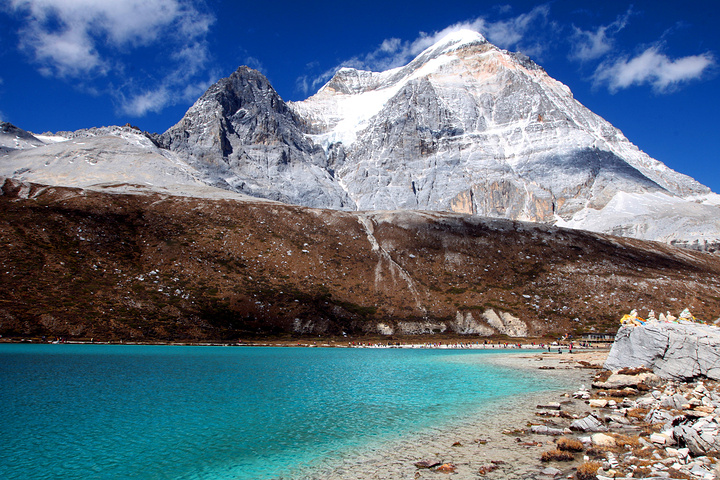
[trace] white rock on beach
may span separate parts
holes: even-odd
[[[653,370],[655,374],[666,379],[687,380],[702,376],[720,381],[720,328],[712,326],[681,320],[680,323],[653,323],[632,327],[626,326],[620,328],[604,366],[607,370],[618,370],[622,368],[644,366]]]
[[[607,431],[607,427],[604,426],[602,422],[592,415],[588,415],[587,417],[573,421],[570,426],[571,430],[587,432],[602,432]]]
[[[616,445],[616,441],[612,436],[602,433],[597,433],[591,436],[593,445],[603,447],[612,447]]]

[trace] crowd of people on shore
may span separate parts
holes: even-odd
[[[354,348],[420,348],[443,349],[525,349],[555,351],[572,353],[574,348],[593,348],[592,344],[585,342],[581,342],[577,344],[570,342],[558,343],[560,342],[540,343],[533,342],[525,344],[521,343],[495,342],[484,340],[486,341],[464,342],[445,342],[441,341],[418,343],[409,343],[396,341],[380,342],[349,342],[347,347]]]

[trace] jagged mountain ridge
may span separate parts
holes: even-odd
[[[569,89],[525,56],[496,48],[476,32],[460,31],[442,39],[405,66],[379,73],[342,68],[319,92],[303,102],[285,103],[263,75],[245,66],[210,87],[178,123],[159,136],[116,127],[61,134],[78,144],[77,136],[87,139],[81,157],[92,157],[93,147],[103,162],[85,161],[89,179],[83,182],[81,166],[73,162],[76,149],[39,135],[41,145],[25,141],[8,146],[0,166],[0,175],[34,182],[91,188],[95,185],[142,185],[145,190],[163,189],[175,193],[203,196],[223,190],[305,206],[353,210],[436,210],[539,222],[639,238],[690,245],[713,251],[720,243],[720,197],[696,181],[669,168],[640,151],[616,129],[575,100]],[[108,149],[108,136],[122,137],[128,144]],[[133,162],[148,158],[145,175]],[[109,166],[97,176],[100,164]]]
[[[555,222],[594,230],[580,220],[590,212],[604,209],[618,192],[635,194],[662,193],[672,197],[706,196],[717,202],[707,187],[664,166],[637,149],[618,130],[574,100],[568,88],[551,78],[533,62],[494,47],[475,32],[459,32],[430,47],[406,67],[379,74],[343,70],[314,96],[293,106],[320,125],[314,139],[337,149],[337,140],[343,143],[344,163],[336,170],[359,209],[396,208],[424,208],[544,222]],[[367,120],[348,126],[346,119],[322,122],[323,118],[343,117],[343,109],[350,110],[366,96],[384,96],[386,100],[362,111]],[[352,89],[342,87],[352,82]]]
[[[193,165],[205,171],[211,171],[219,186],[256,196],[287,202],[332,208],[348,207],[351,202],[328,171],[327,158],[322,149],[304,134],[302,121],[285,103],[262,74],[247,67],[241,67],[229,77],[221,80],[209,88],[178,123],[166,131],[159,139],[167,148],[180,154]]]

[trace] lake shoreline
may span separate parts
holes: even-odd
[[[438,479],[437,468],[419,468],[418,465],[450,465],[454,472],[453,478],[477,478],[483,470],[488,471],[481,478],[517,480],[532,478],[543,478],[541,471],[549,465],[540,462],[541,453],[554,447],[553,437],[530,433],[529,424],[545,424],[536,414],[538,405],[563,402],[563,410],[580,414],[590,410],[583,400],[572,399],[572,393],[584,386],[589,387],[593,376],[605,360],[608,350],[596,350],[574,353],[550,353],[537,350],[509,355],[500,352],[496,355],[483,355],[481,361],[504,367],[517,369],[537,375],[538,381],[549,380],[560,383],[564,387],[543,391],[518,395],[513,398],[490,402],[482,418],[468,418],[459,423],[392,442],[378,452],[344,460],[337,465],[301,478],[305,480],[316,479],[359,480],[382,479]],[[564,477],[582,462],[578,461],[551,466],[562,470]]]
[[[575,352],[588,351],[604,351],[609,349],[612,343],[600,343],[583,347],[576,341],[565,341],[558,343],[554,340],[546,338],[521,338],[487,339],[475,336],[417,336],[383,338],[379,337],[356,337],[340,338],[326,337],[315,339],[301,338],[289,340],[266,339],[227,341],[173,341],[167,340],[147,341],[143,340],[71,339],[45,339],[33,337],[0,337],[0,344],[32,344],[119,345],[168,346],[275,347],[370,348],[457,348],[487,350],[517,349],[528,349],[543,352],[556,353],[559,347],[566,354],[571,343]],[[552,350],[546,350],[550,344]]]

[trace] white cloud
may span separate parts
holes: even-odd
[[[510,49],[516,49],[528,54],[540,54],[545,48],[544,43],[547,42],[547,38],[539,39],[535,38],[531,33],[537,24],[544,25],[547,21],[550,11],[549,4],[544,4],[533,8],[530,12],[522,14],[509,19],[493,22],[488,22],[481,18],[476,21],[478,30],[490,41],[501,48]]]
[[[496,21],[489,21],[483,17],[454,24],[431,34],[420,32],[416,39],[409,41],[394,38],[384,39],[376,49],[368,53],[350,58],[338,65],[316,76],[312,79],[308,76],[300,76],[296,82],[297,88],[307,94],[311,89],[315,90],[330,79],[340,67],[350,67],[364,70],[381,71],[405,65],[424,50],[452,32],[467,29],[479,32],[494,44],[502,48],[520,50],[527,54],[540,54],[544,49],[546,43],[533,33],[537,24],[546,24],[549,13],[549,4],[544,4],[534,8],[529,12],[507,19]]]
[[[168,106],[183,102],[194,103],[219,77],[219,73],[213,70],[204,80],[198,80],[196,75],[184,75],[176,71],[168,75],[154,88],[143,90],[136,87],[128,86],[115,92],[115,96],[119,104],[119,110],[125,114],[138,117],[143,116],[149,112],[154,112],[158,113]]]
[[[310,85],[312,81],[308,75],[304,75],[297,78],[295,84],[296,91],[302,92],[306,95],[310,90]],[[318,80],[319,83],[322,80]]]
[[[149,112],[160,112],[170,101],[170,95],[167,89],[162,85],[159,89],[138,94],[123,103],[122,107],[122,111],[127,114],[134,116],[142,116]]]
[[[702,54],[673,59],[659,52],[659,46],[652,46],[632,59],[622,58],[615,61],[601,64],[597,69],[594,75],[595,85],[605,84],[612,93],[636,85],[650,84],[657,93],[667,92],[681,83],[700,78],[716,63],[714,56],[709,52]]]
[[[209,79],[205,80],[196,82],[186,85],[182,92],[182,99],[187,102],[194,102],[213,84],[220,78],[219,74],[213,73]]]
[[[21,31],[21,46],[34,54],[36,61],[57,75],[73,77],[89,73],[104,74],[109,62],[103,58],[99,52],[100,46],[118,49],[147,45],[157,40],[160,36],[175,33],[190,39],[203,35],[208,29],[212,19],[196,10],[182,0],[10,0],[11,8],[24,15],[24,26]]]
[[[608,25],[603,25],[598,27],[593,31],[585,31],[573,25],[574,32],[570,39],[573,46],[569,56],[572,59],[583,61],[594,60],[600,58],[609,52],[614,46],[614,36],[626,27],[632,14],[633,14],[631,6],[625,14],[618,16],[616,20]]]
[[[41,71],[48,76],[56,72],[61,76],[78,76],[91,71],[104,74],[108,67],[107,62],[101,59],[92,42],[89,38],[76,30],[68,30],[56,33],[44,32],[37,32],[33,35],[29,35],[24,41],[25,46],[34,50],[36,59],[43,65]]]
[[[23,18],[19,33],[21,48],[32,55],[42,75],[78,80],[90,89],[89,80],[114,74],[122,78],[125,90],[111,92],[121,103],[120,110],[140,117],[150,111],[158,111],[167,105],[177,102],[182,95],[182,90],[197,75],[205,69],[209,59],[206,36],[215,18],[196,9],[191,0],[10,0],[10,7]],[[165,61],[143,79],[128,77],[126,56],[136,48],[160,45],[167,51]],[[144,91],[132,90],[137,84],[155,84]]]

